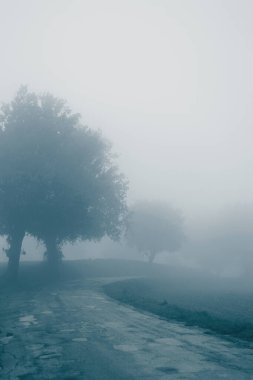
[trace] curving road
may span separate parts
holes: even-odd
[[[205,380],[220,379],[239,380],[253,379],[253,350],[242,343],[231,342],[206,334],[201,329],[185,327],[181,324],[166,322],[154,316],[142,313],[109,299],[101,290],[101,285],[109,280],[95,279],[84,281],[72,281],[58,288],[39,290],[5,294],[0,295],[1,308],[0,317],[0,378],[4,380],[81,379],[89,380],[146,379],[200,379]]]

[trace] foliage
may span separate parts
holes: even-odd
[[[139,202],[134,205],[130,211],[128,219],[128,224],[126,236],[129,244],[137,248],[141,252],[145,254],[149,259],[152,262],[158,253],[164,251],[172,252],[178,250],[184,239],[183,224],[183,220],[179,211],[173,208],[166,203],[155,201],[150,202]]]
[[[38,95],[30,92],[22,86],[13,101],[2,107],[0,118],[0,233],[8,235],[21,231],[32,235],[46,242],[53,241],[55,246],[59,246],[66,241],[73,241],[77,239],[99,239],[106,234],[113,238],[117,238],[121,230],[126,209],[126,182],[114,164],[110,145],[100,133],[80,125],[80,114],[73,114],[63,101],[48,94]]]

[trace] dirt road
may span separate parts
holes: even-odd
[[[169,323],[153,316],[142,313],[113,301],[103,294],[100,285],[109,280],[95,279],[83,281],[71,281],[56,287],[13,292],[2,292],[0,296],[1,307],[0,318],[0,378],[4,380],[81,379],[89,380],[146,379],[209,379],[227,379],[232,380],[253,379],[253,350],[242,343],[231,342],[207,334],[198,328],[189,328],[177,323]]]

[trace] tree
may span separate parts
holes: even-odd
[[[8,270],[10,276],[16,276],[18,270],[21,245],[26,232],[45,242],[47,258],[51,264],[56,265],[61,257],[61,247],[64,242],[79,239],[100,239],[106,234],[114,239],[118,237],[122,227],[126,210],[126,182],[113,162],[113,157],[110,143],[103,138],[101,134],[81,125],[79,114],[73,114],[64,101],[56,98],[49,94],[37,95],[22,87],[10,104],[3,105],[0,118],[1,127],[0,132],[0,233],[6,235],[9,246],[7,253],[9,259]]]
[[[181,215],[179,211],[171,207],[166,203],[155,201],[146,202],[142,201],[135,204],[131,209],[129,213],[126,235],[129,245],[134,246],[139,251],[147,256],[150,263],[154,261],[155,256],[159,253],[164,251],[171,252],[175,251],[179,249],[184,239],[183,222]]]

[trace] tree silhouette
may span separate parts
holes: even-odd
[[[136,247],[138,251],[146,255],[151,264],[154,260],[155,256],[159,253],[164,251],[171,252],[175,251],[179,249],[184,239],[183,222],[181,215],[179,211],[169,206],[167,203],[155,201],[146,202],[142,201],[135,204],[130,210],[128,220],[126,236],[129,245]]]
[[[17,275],[21,248],[23,239],[26,233],[30,234],[43,241],[46,246],[46,254],[50,263],[55,266],[61,257],[61,247],[64,242],[79,239],[99,239],[106,234],[113,238],[117,238],[121,230],[126,210],[126,182],[113,162],[110,143],[99,133],[81,125],[79,114],[73,114],[63,101],[48,94],[37,95],[29,92],[25,87],[21,87],[13,101],[2,107],[0,119],[1,126],[0,133],[0,233],[7,236],[9,247],[7,254],[9,259],[8,268],[9,276],[13,277]]]

